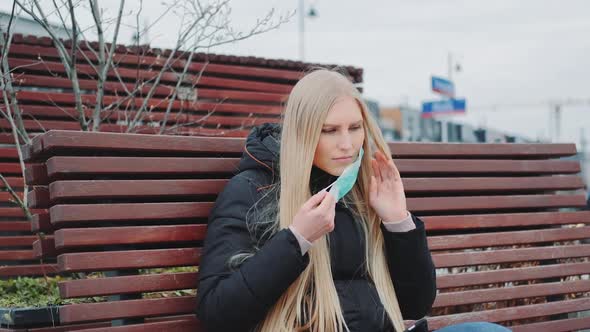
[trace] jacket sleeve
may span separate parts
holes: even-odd
[[[417,228],[407,232],[389,232],[382,226],[390,274],[404,319],[418,319],[428,314],[436,297],[436,272],[428,246],[426,236],[424,224],[421,219],[412,214],[412,218]]]
[[[263,319],[270,308],[304,270],[309,262],[309,254],[301,255],[299,244],[294,234],[288,228],[280,230],[261,247],[254,255],[243,262],[238,268],[230,269],[226,261],[233,255],[253,250],[254,244],[247,229],[245,216],[249,208],[256,202],[256,187],[245,177],[238,175],[232,178],[218,197],[209,216],[208,227],[200,262],[196,314],[208,331],[246,330],[254,326]]]

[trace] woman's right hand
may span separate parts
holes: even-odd
[[[295,216],[292,223],[292,227],[310,242],[313,242],[322,236],[334,230],[335,224],[335,210],[336,200],[334,195],[325,190],[317,193],[304,203]]]

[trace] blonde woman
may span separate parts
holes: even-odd
[[[404,331],[403,319],[420,319],[428,313],[436,296],[435,270],[427,244],[423,222],[407,210],[403,185],[387,144],[353,84],[343,75],[331,70],[317,70],[306,75],[293,88],[282,116],[281,124],[264,124],[254,128],[248,137],[238,171],[220,194],[211,212],[200,265],[197,314],[209,332],[218,331],[311,331],[326,332],[349,331]],[[420,325],[411,331],[427,331],[426,325]]]

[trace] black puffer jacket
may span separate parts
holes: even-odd
[[[255,255],[247,259],[236,269],[230,269],[226,264],[229,257],[239,252],[252,250],[255,243],[248,232],[245,216],[250,207],[263,195],[264,189],[277,175],[280,126],[273,124],[265,124],[254,128],[247,139],[246,149],[240,162],[238,174],[232,178],[217,199],[209,218],[209,224],[200,265],[199,278],[197,315],[209,331],[251,331],[264,317],[268,310],[305,269],[309,262],[309,254],[302,256],[297,240],[289,229],[282,229],[264,242]],[[329,234],[332,271],[344,316],[350,331],[395,331],[386,317],[374,284],[367,279],[364,264],[364,238],[352,212],[341,201],[336,204],[335,229]],[[417,216],[412,216],[417,229],[403,233],[388,232],[382,225],[386,246],[390,272],[404,319],[419,319],[429,312],[436,295],[435,271],[427,244],[423,222]],[[313,166],[310,187],[314,194],[337,178]]]

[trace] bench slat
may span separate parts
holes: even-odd
[[[590,309],[590,298],[572,299],[571,300],[521,306],[490,310],[448,315],[429,318],[428,321],[429,329],[433,330],[457,323],[473,321],[478,321],[499,322],[537,317],[541,317],[556,314],[582,311]]]
[[[205,172],[234,173],[240,159],[236,158],[188,158],[180,157],[172,158],[150,157],[51,157],[46,164],[48,176],[52,178],[59,175],[72,174],[90,174],[94,175],[105,174],[196,174]],[[566,161],[544,160],[540,161],[528,160],[522,161],[474,160],[419,160],[401,159],[395,162],[401,174],[479,174],[483,173],[494,174],[540,174],[563,173],[576,173],[580,171],[580,164],[574,161]]]
[[[32,246],[33,242],[39,238],[35,235],[31,235],[29,236],[0,236],[0,247],[11,247],[28,246]]]
[[[198,281],[198,272],[183,272],[181,273],[172,273],[148,275],[126,276],[103,278],[97,278],[74,280],[62,282],[58,284],[61,298],[67,298],[101,296],[135,293],[150,292],[184,289],[193,289],[197,287]]]
[[[151,219],[151,220],[164,219],[207,218],[214,202],[182,202],[180,203],[140,203],[118,204],[87,204],[65,205],[57,205],[50,208],[50,217],[51,223],[55,226],[65,223],[77,222],[111,221],[123,220],[130,221],[137,220],[141,221]]]
[[[91,271],[98,271],[124,269],[147,268],[182,266],[194,266],[199,264],[201,248],[178,248],[176,249],[162,249],[142,250],[114,251],[79,253],[70,253],[62,254],[57,257],[57,263],[61,272]]]
[[[538,212],[516,213],[480,214],[459,215],[437,216],[426,216],[422,217],[427,230],[439,230],[454,229],[459,230],[480,229],[500,227],[513,227],[543,225],[583,224],[590,224],[590,211],[572,211],[570,212]]]
[[[135,324],[120,326],[115,326],[98,328],[79,330],[76,330],[80,332],[117,332],[121,331],[130,332],[159,332],[163,331],[180,332],[205,332],[204,329],[195,317],[183,318],[181,319],[164,321],[139,324]]]
[[[432,257],[436,268],[478,265],[531,261],[564,258],[570,258],[590,256],[590,244],[588,245],[573,245],[554,247],[540,247],[513,249],[506,249],[478,252],[447,253],[443,254],[432,253]]]
[[[0,221],[0,232],[24,231],[31,231],[31,226],[29,222],[27,221]]]
[[[524,285],[509,287],[503,287],[463,291],[438,294],[433,307],[438,308],[448,306],[482,303],[535,297],[553,295],[575,293],[586,292],[590,290],[590,283],[586,280],[576,280],[574,281],[568,281],[548,283],[542,283],[531,285]]]
[[[523,325],[513,326],[511,328],[513,332],[528,332],[549,331],[553,332],[580,331],[584,329],[590,328],[590,317],[585,317],[581,318],[575,318],[542,322]]]
[[[571,228],[565,228],[540,230],[517,231],[484,233],[478,234],[471,234],[436,236],[428,237],[428,243],[430,251],[441,250],[486,247],[501,246],[517,244],[525,244],[546,242],[582,239],[590,238],[590,227],[575,227]]]
[[[0,253],[0,261],[17,261],[32,260],[36,259],[36,257],[32,249],[30,250],[1,250]]]
[[[125,198],[143,198],[169,196],[186,196],[206,194],[217,194],[222,190],[229,180],[225,179],[208,179],[204,180],[198,179],[167,179],[163,180],[80,180],[58,181],[52,182],[49,187],[51,201],[61,201],[69,199],[91,199],[124,197]],[[482,178],[404,178],[404,188],[407,195],[424,192],[433,193],[466,192],[475,191],[479,192],[496,191],[508,192],[513,191],[557,190],[576,189],[583,188],[584,184],[578,176],[562,176],[564,178],[540,176],[542,177]]]
[[[57,264],[36,264],[34,265],[4,265],[0,266],[0,277],[6,277],[29,276],[38,276],[46,274],[49,275],[53,275],[58,273],[58,269]]]
[[[132,203],[110,204],[70,204],[56,205],[50,208],[51,221],[54,226],[63,222],[120,220],[167,219],[207,217],[213,202],[175,202],[173,203]],[[572,207],[581,207],[585,204],[583,195],[570,196],[554,195],[527,195],[521,196],[516,195],[512,196],[451,197],[431,198],[408,198],[408,209],[415,213],[425,212],[465,211],[510,209]]]
[[[157,98],[153,97],[148,100],[147,105],[149,109],[155,110],[163,112],[170,106],[172,113],[183,112],[195,112],[199,111],[208,112],[226,112],[240,114],[252,114],[250,113],[280,116],[282,108],[280,105],[267,105],[223,102],[191,101],[178,100],[170,101],[165,98]],[[43,103],[50,105],[71,105],[75,104],[75,96],[71,93],[20,91],[19,91],[16,94],[19,102],[36,104]],[[139,97],[130,99],[126,96],[105,95],[103,98],[104,105],[109,105],[113,104],[118,105],[120,109],[138,109],[142,106],[144,99]],[[93,94],[81,94],[80,96],[83,104],[92,105],[96,102],[96,96]]]
[[[437,276],[437,288],[441,289],[498,283],[529,280],[557,277],[573,276],[577,275],[590,274],[590,262],[584,263],[555,264],[542,266],[524,267],[474,272],[446,274]]]
[[[196,306],[196,300],[194,296],[184,296],[180,297],[153,299],[127,300],[121,301],[68,305],[60,307],[60,323],[74,323],[116,319],[137,317],[193,313]]]
[[[233,78],[223,78],[205,75],[197,79],[197,75],[189,73],[185,75],[185,81],[198,82],[197,87],[202,86],[255,91],[280,93],[287,94],[291,91],[293,84],[273,83]],[[40,62],[37,60],[8,58],[10,68],[19,67],[24,67],[18,71],[27,72],[44,73],[48,71],[53,73],[66,74],[66,71],[62,63],[58,62],[46,61]],[[116,73],[112,69],[107,73],[107,77],[113,80],[117,79],[117,75],[124,79],[143,80],[148,81],[153,80],[159,75],[159,71],[147,70],[139,70],[132,68],[118,67]],[[76,66],[76,70],[80,78],[95,78],[96,71],[91,65],[79,63]],[[176,83],[179,75],[170,71],[165,71],[160,78],[161,85]]]
[[[207,225],[184,225],[162,226],[113,227],[72,229],[63,229],[55,231],[55,247],[58,249],[71,247],[125,244],[171,243],[180,242],[202,241],[205,237]]]
[[[222,89],[212,89],[200,88],[198,91],[198,98],[202,100],[213,99],[218,99],[248,101],[269,102],[279,103],[284,102],[289,95],[282,93],[230,90]],[[63,77],[45,76],[35,74],[25,73],[19,75],[19,79],[15,81],[15,85],[31,87],[30,86],[71,89],[71,80]],[[128,83],[124,84],[118,81],[107,81],[104,85],[104,90],[106,94],[120,93],[126,86],[129,91],[133,91],[136,89],[135,84]],[[171,95],[175,90],[175,86],[159,84],[154,91],[154,96],[161,97],[166,97]],[[95,90],[97,86],[96,81],[78,77],[80,88],[86,90]],[[143,95],[146,95],[152,87],[152,84],[145,84],[137,91],[141,91]]]
[[[33,152],[38,153],[42,151],[48,152],[52,149],[66,148],[73,149],[107,150],[112,151],[120,150],[129,151],[156,152],[168,154],[172,153],[211,152],[228,152],[241,153],[243,149],[244,139],[157,136],[120,134],[93,132],[74,132],[55,130],[51,130],[34,141],[35,148]],[[394,158],[470,157],[485,158],[495,157],[500,158],[541,158],[569,156],[577,154],[575,144],[484,144],[468,143],[464,144],[442,143],[412,143],[392,142],[388,143]]]

